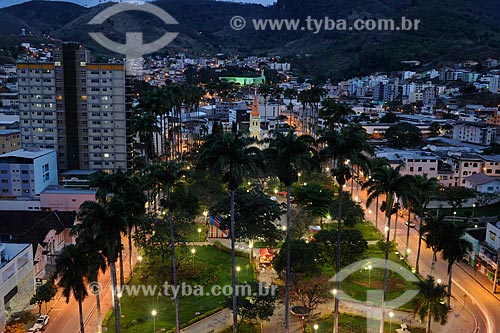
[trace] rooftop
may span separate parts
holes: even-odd
[[[55,153],[55,151],[50,149],[41,148],[39,149],[33,150],[29,150],[21,149],[4,154],[0,156],[0,159],[8,158],[9,157],[24,158],[31,159],[35,159],[40,157],[51,153]]]
[[[3,129],[5,130],[0,130],[0,135],[9,135],[17,133],[20,133],[20,130],[18,129]]]
[[[489,183],[493,181],[500,181],[500,179],[493,177],[487,175],[482,173],[478,173],[474,174],[465,178],[468,181],[473,184],[477,185],[481,185]]]

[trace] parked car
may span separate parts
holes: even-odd
[[[408,224],[411,228],[415,228],[416,226],[416,224],[414,222],[410,221],[409,223],[407,220],[405,224],[408,226]]]
[[[49,320],[49,316],[47,315],[41,315],[37,320],[32,328],[38,330],[42,330],[42,328],[46,326],[48,324]]]

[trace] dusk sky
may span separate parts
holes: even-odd
[[[101,2],[106,2],[106,0],[64,0],[68,2],[73,2],[82,5],[87,5],[92,6],[97,4]],[[7,7],[16,4],[27,2],[27,0],[0,0],[0,8],[5,7]],[[277,1],[275,0],[239,0],[237,1],[227,1],[230,2],[239,2],[258,3],[266,5],[270,5]],[[49,1],[51,0],[47,0],[45,1]]]

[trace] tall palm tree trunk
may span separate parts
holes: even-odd
[[[116,265],[116,263],[112,261],[109,265],[110,267],[110,271],[113,290],[112,293],[113,297],[113,301],[115,320],[115,331],[116,333],[120,333],[120,314],[119,301],[117,295],[118,288],[117,287]]]
[[[102,332],[102,320],[101,307],[100,296],[100,292],[99,288],[95,288],[93,291],[95,295],[96,301],[97,322],[97,330],[98,332]],[[95,277],[93,280],[93,281],[98,282],[98,278],[96,275]]]
[[[423,206],[421,206],[420,213],[419,232],[418,248],[417,252],[416,265],[416,273],[418,276],[419,272],[419,263],[421,250],[422,236],[422,232],[423,214]]]
[[[120,286],[123,287],[125,283],[124,282],[124,272],[123,257],[122,244],[120,244],[119,256],[120,274]]]
[[[396,241],[397,231],[398,221],[399,211],[396,207],[396,211],[395,216],[396,214],[395,220],[395,224],[394,229],[395,227],[393,238],[394,243]],[[396,204],[397,206],[397,203]]]
[[[82,300],[80,299],[78,300],[79,312],[80,329],[80,333],[84,333],[84,322],[83,313]]]
[[[233,333],[238,333],[237,309],[238,309],[237,305],[236,282],[236,267],[235,244],[235,220],[234,216],[235,196],[235,190],[231,190],[231,244],[232,266],[232,275],[233,305]]]
[[[428,315],[426,329],[426,333],[430,333],[431,331],[431,325],[432,317],[431,306],[429,305],[428,311]]]
[[[390,235],[391,215],[389,211],[389,214],[387,218],[387,232],[386,239],[385,262],[384,271],[383,288],[383,292],[381,320],[379,333],[384,333],[385,317],[385,316],[387,293],[388,268],[389,259],[388,261],[389,254],[390,244]],[[392,210],[392,207],[388,208]]]
[[[337,294],[340,289],[340,280],[339,276],[340,270],[340,262],[341,240],[341,230],[342,212],[343,202],[342,198],[343,194],[343,184],[339,184],[339,211],[338,215],[337,236],[337,242],[336,265],[336,271],[335,286],[337,293],[333,293],[335,298],[334,301],[334,333],[339,333],[339,299],[337,296]]]
[[[174,290],[177,290],[177,273],[176,264],[175,247],[174,224],[172,213],[170,208],[169,210],[169,218],[170,236],[171,258],[172,262],[172,266],[173,286]],[[180,332],[179,309],[179,305],[178,301],[177,292],[174,296],[175,319],[176,329],[176,333]]]
[[[431,266],[431,270],[430,275],[434,277],[435,270],[435,266],[437,261],[437,250],[433,250],[432,262]]]
[[[378,230],[378,220],[379,204],[379,196],[377,196],[376,199],[375,216],[376,230]]]
[[[291,273],[290,269],[291,263],[291,258],[290,254],[291,248],[291,234],[290,230],[291,226],[291,206],[290,195],[291,191],[290,186],[287,186],[287,207],[286,224],[287,228],[286,233],[286,242],[287,246],[286,251],[286,267],[285,290],[285,333],[289,333],[289,325],[290,291],[290,277]]]
[[[131,233],[132,233],[131,227],[130,226],[128,232],[127,230],[128,235],[127,236],[128,240],[129,254],[129,259],[128,257],[130,272],[130,278],[134,277],[133,276],[133,264],[132,259],[133,253],[132,240],[131,236],[132,237]]]
[[[406,241],[405,252],[405,256],[407,259],[409,255],[408,251],[409,247],[409,239],[410,231],[411,213],[410,208],[408,208],[408,213],[407,228]]]
[[[454,262],[452,261],[451,260],[448,264],[448,287],[447,304],[448,308],[451,308],[451,296],[452,284],[452,280],[453,266]]]

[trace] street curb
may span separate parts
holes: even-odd
[[[454,263],[467,274],[478,283],[481,287],[487,291],[492,295],[499,301],[500,301],[500,296],[496,295],[498,294],[493,294],[490,289],[489,289],[485,286],[474,276],[466,269],[462,267],[463,266],[458,263]]]

